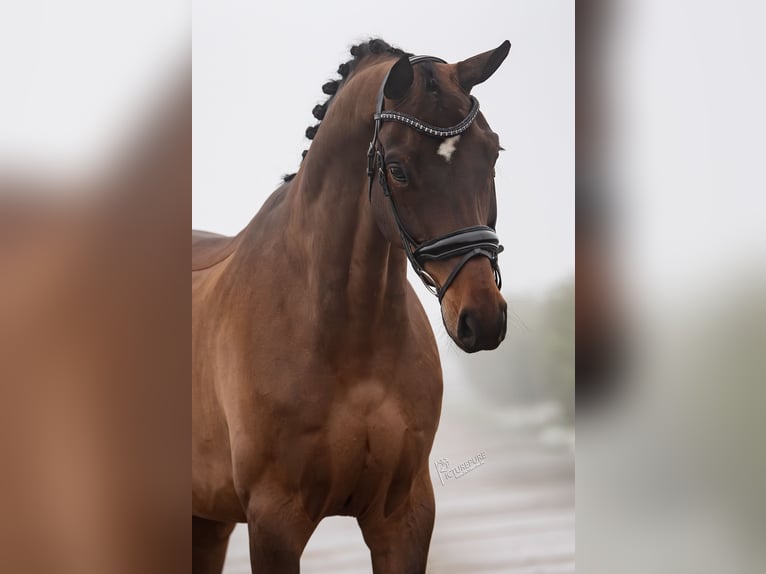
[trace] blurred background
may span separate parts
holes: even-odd
[[[189,571],[189,364],[190,301],[188,272],[191,171],[190,9],[184,2],[70,0],[64,3],[42,0],[0,2],[0,460],[0,571],[22,574],[48,572],[86,574]]]
[[[431,458],[437,513],[428,572],[574,572],[574,423],[575,101],[574,6],[573,2],[481,1],[469,5],[453,2],[388,2],[379,14],[371,5],[342,1],[295,4],[193,0],[193,228],[232,235],[243,229],[285,174],[295,171],[309,142],[303,132],[316,122],[310,110],[326,98],[320,88],[350,56],[350,46],[376,36],[411,53],[435,55],[454,62],[494,48],[507,38],[512,44],[510,55],[493,77],[473,91],[505,150],[497,163],[498,232],[506,249],[501,256],[504,293],[511,309],[509,336],[497,351],[468,356],[457,348],[443,329],[438,303],[414,276],[410,277],[430,317],[441,352],[445,386],[443,414]],[[338,517],[324,520],[305,550],[301,570],[310,573],[371,573],[369,553],[353,518]],[[247,529],[241,524],[232,537],[225,572],[249,573]],[[435,463],[446,458],[452,468],[484,451],[487,462],[469,474],[441,485]]]
[[[765,572],[766,449],[763,442],[766,369],[766,266],[764,145],[766,86],[763,26],[766,8],[762,3],[635,0],[577,2],[577,464],[577,566],[581,572],[707,572]]]

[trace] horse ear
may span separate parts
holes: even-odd
[[[499,47],[494,50],[488,51],[457,63],[457,76],[460,84],[467,92],[471,91],[472,87],[487,80],[499,67],[508,55],[511,45],[507,39]]]
[[[384,88],[384,94],[387,99],[396,100],[403,98],[409,90],[414,80],[414,71],[407,56],[403,56],[394,64],[389,73]]]

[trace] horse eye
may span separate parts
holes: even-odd
[[[407,179],[406,175],[403,169],[398,165],[391,165],[389,168],[390,173],[395,180],[401,183],[406,183]]]

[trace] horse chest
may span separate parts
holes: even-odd
[[[334,513],[355,515],[377,499],[388,501],[388,505],[395,505],[403,500],[415,475],[426,461],[436,425],[427,413],[419,421],[409,405],[404,404],[401,397],[385,392],[382,384],[360,384],[334,405],[327,429],[329,474],[332,478],[329,495]]]

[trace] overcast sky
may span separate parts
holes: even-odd
[[[523,2],[313,2],[309,3],[193,0],[194,161],[193,166],[193,227],[232,235],[246,225],[278,183],[282,174],[297,170],[301,151],[307,147],[304,129],[315,121],[310,113],[315,104],[324,100],[320,85],[334,77],[339,64],[349,58],[348,47],[374,35],[410,52],[437,55],[452,63],[496,47],[506,38],[513,44],[508,59],[490,80],[474,89],[484,113],[506,149],[498,162],[497,179],[499,215],[497,229],[506,248],[500,259],[508,292],[539,292],[574,272],[574,3],[569,1]]]

